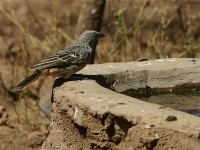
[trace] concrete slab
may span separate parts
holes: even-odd
[[[101,77],[115,76],[115,77],[112,83],[113,87],[119,87],[124,84],[127,87],[134,86],[141,87],[140,82],[145,82],[144,86],[153,84],[153,87],[167,87],[175,85],[169,81],[174,80],[180,80],[175,83],[199,83],[200,79],[198,78],[199,74],[200,61],[198,60],[194,62],[189,59],[166,59],[164,60],[159,60],[144,62],[112,63],[88,66],[80,72],[86,75],[88,79],[65,82],[67,81],[61,78],[56,80],[53,91],[52,106],[52,112],[49,136],[43,144],[43,150],[50,149],[131,149],[179,149],[184,150],[189,149],[198,150],[200,146],[200,118],[186,113],[168,108],[155,104],[145,102],[113,91],[101,86],[99,83],[101,81]],[[124,81],[119,80],[123,75],[121,74],[125,74]],[[107,83],[109,78],[103,78]],[[147,64],[151,63],[151,65],[141,65],[146,63]],[[160,80],[160,82],[156,82],[156,79]],[[137,79],[142,79],[140,80],[134,81]],[[128,88],[121,88],[123,90]]]

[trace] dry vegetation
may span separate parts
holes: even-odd
[[[37,104],[34,100],[39,101],[39,90],[44,80],[38,82],[27,91],[19,96],[13,95],[9,90],[31,72],[27,70],[28,66],[54,53],[58,50],[68,45],[75,37],[76,23],[81,5],[81,1],[77,0],[59,0],[55,1],[51,0],[1,0],[0,3],[0,63],[1,67],[0,74],[0,105],[6,105],[5,100],[9,102],[8,108],[18,105],[24,105],[29,107],[17,107],[23,110],[24,117],[19,117],[20,111],[14,108],[13,114],[18,115],[18,122],[33,125],[35,121],[39,124],[42,119],[36,113],[31,117],[27,116],[27,111],[29,112],[37,109]],[[107,0],[106,7],[103,20],[102,31],[107,37],[100,41],[97,47],[97,51],[95,63],[101,63],[113,61],[131,61],[146,58],[150,59],[172,57],[200,57],[199,47],[200,39],[200,25],[199,27],[200,15],[199,8],[200,2],[196,1],[172,0],[165,1],[157,0]],[[16,104],[19,99],[23,103]]]

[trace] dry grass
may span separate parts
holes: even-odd
[[[197,1],[185,1],[179,0],[161,1],[157,0],[153,1],[149,0],[107,0],[104,19],[102,29],[102,31],[107,37],[100,41],[97,47],[97,54],[95,59],[95,63],[102,63],[112,61],[131,61],[143,58],[153,59],[157,58],[176,57],[199,57],[200,29],[198,22],[200,18],[199,7],[200,3]],[[8,91],[22,79],[30,73],[27,70],[28,66],[48,56],[72,42],[74,38],[75,28],[78,15],[81,5],[79,0],[65,0],[54,1],[45,0],[41,2],[40,0],[13,0],[7,1],[5,0],[0,2],[0,19],[1,23],[0,34],[0,55],[1,59],[0,63],[2,67],[1,71],[6,89]],[[43,81],[41,80],[31,88],[25,99],[38,99],[38,92]]]

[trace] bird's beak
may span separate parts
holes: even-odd
[[[99,33],[98,38],[102,38],[106,36],[105,35],[101,33]]]

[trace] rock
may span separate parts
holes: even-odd
[[[169,115],[171,116],[167,116],[166,121],[177,121],[177,117],[175,116]]]
[[[165,88],[174,88],[188,83],[195,84],[200,84],[199,71],[200,63],[198,59],[194,65],[189,59],[164,59],[162,60],[140,62],[118,63],[112,63],[97,65],[92,65],[87,67],[80,72],[85,79],[81,80],[68,80],[68,82],[61,78],[57,79],[54,84],[52,100],[52,111],[49,135],[43,144],[42,150],[53,149],[144,149],[145,146],[148,149],[180,149],[184,150],[189,149],[198,150],[200,146],[199,136],[200,118],[186,113],[168,108],[155,104],[145,102],[110,90],[104,87],[112,87],[115,91],[124,93],[128,90],[142,89],[148,86],[152,89]],[[177,121],[166,121],[167,116],[175,116]]]
[[[188,93],[195,92],[200,90],[200,59],[195,59],[195,63],[193,63],[193,59],[185,58],[172,58],[168,59],[164,59],[152,60],[140,62],[134,62],[114,63],[110,63],[94,65],[89,65],[84,69],[79,72],[85,75],[88,75],[88,79],[93,75],[101,77],[103,76],[103,78],[99,79],[100,84],[104,84],[113,90],[117,92],[132,96],[149,95],[162,93],[179,93],[179,94],[187,92]],[[105,83],[101,82],[104,81]]]

